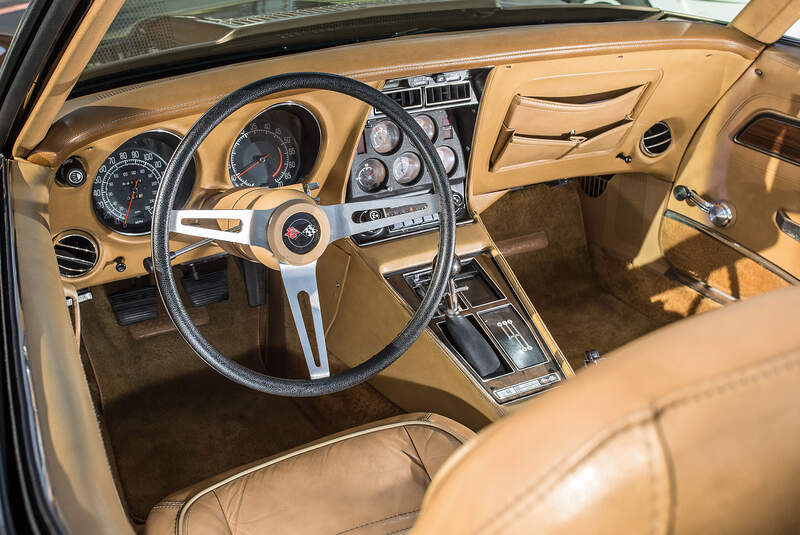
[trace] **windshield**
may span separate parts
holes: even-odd
[[[417,33],[455,30],[506,25],[559,22],[602,21],[649,17],[656,11],[646,6],[648,0],[620,0],[631,6],[621,6],[619,0],[602,0],[601,5],[592,0],[309,0],[126,0],[83,73],[82,81],[104,74],[123,73],[134,63],[138,67],[145,61],[178,64],[178,58],[185,62],[220,54],[222,50],[239,53],[259,49],[265,57],[271,49],[289,51]],[[544,17],[540,11],[533,15],[535,9],[549,9]],[[570,11],[572,19],[564,17],[563,11]]]
[[[747,4],[749,0],[647,0],[649,5],[667,12],[678,13],[725,23],[731,22]],[[785,36],[791,39],[800,39],[800,21],[787,30]]]

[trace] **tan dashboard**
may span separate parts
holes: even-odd
[[[85,164],[88,174],[87,182],[78,188],[62,186],[54,182],[51,189],[50,222],[56,238],[76,230],[92,236],[98,242],[100,258],[96,268],[83,277],[70,280],[79,287],[93,285],[144,274],[143,260],[150,256],[150,235],[131,236],[115,231],[101,222],[92,206],[92,182],[109,154],[133,137],[157,128],[182,136],[201,115],[192,114],[102,137],[71,151],[70,156],[80,158]],[[365,120],[369,108],[343,95],[327,92],[309,92],[292,96],[291,101],[302,105],[314,114],[319,123],[322,134],[319,154],[308,176],[308,180],[324,185],[330,176],[338,176],[339,159],[351,159],[355,140]],[[213,193],[232,188],[228,158],[237,135],[251,120],[270,106],[287,101],[283,98],[257,102],[238,111],[216,128],[200,147],[195,157],[196,169],[195,185],[187,204],[193,206]],[[209,245],[189,253],[181,259],[189,260],[221,252],[215,245]],[[173,248],[179,248],[197,240],[175,236]],[[121,258],[126,267],[125,272],[118,272],[116,267]]]
[[[33,129],[25,133],[16,151],[33,163],[57,169],[68,157],[78,157],[85,163],[88,179],[82,187],[71,188],[52,183],[49,211],[53,238],[75,230],[92,236],[99,244],[99,264],[86,275],[70,281],[80,288],[146,273],[141,261],[150,256],[148,235],[125,236],[103,225],[92,208],[92,182],[108,156],[133,136],[158,128],[182,136],[205,110],[227,93],[264,76],[296,71],[326,71],[350,76],[380,87],[387,79],[463,69],[491,68],[481,95],[467,174],[468,207],[478,213],[511,187],[575,176],[625,172],[648,172],[672,181],[689,140],[710,108],[759,53],[762,45],[731,29],[709,24],[678,22],[636,22],[588,26],[552,25],[416,36],[341,47],[239,64],[122,88],[69,100],[40,143]],[[314,113],[322,131],[319,155],[307,178],[321,186],[317,193],[324,205],[344,201],[352,161],[370,109],[347,96],[313,90],[249,104],[221,123],[196,153],[196,182],[187,205],[231,186],[227,162],[236,136],[254,117],[274,103],[295,101]],[[645,132],[660,120],[669,123],[673,137],[672,149],[656,156],[644,154],[639,142]],[[186,261],[221,251],[208,245],[185,256]],[[545,120],[529,114],[530,109],[549,111]],[[174,248],[190,243],[175,236]],[[120,259],[124,259],[125,272],[116,270]]]

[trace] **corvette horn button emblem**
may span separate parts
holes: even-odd
[[[320,226],[318,221],[310,214],[304,212],[300,212],[289,217],[284,224],[282,231],[282,237],[284,245],[292,252],[296,254],[305,254],[311,251],[319,243],[320,237]]]

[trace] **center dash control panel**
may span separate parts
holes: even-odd
[[[474,73],[470,71],[453,72],[391,80],[384,87],[383,92],[402,106],[412,115],[433,144],[448,176],[458,223],[470,221],[465,192],[468,157],[479,97],[474,86]],[[347,192],[348,201],[365,201],[389,197],[418,195],[433,192],[432,176],[422,161],[418,150],[394,122],[373,109],[360,138],[351,168]],[[356,243],[364,245],[432,229],[438,226],[438,213],[354,236]],[[395,215],[384,210],[370,210],[357,215],[361,221],[372,221]]]

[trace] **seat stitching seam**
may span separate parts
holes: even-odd
[[[650,506],[651,510],[650,533],[655,534],[657,530],[657,477],[655,472],[654,459],[652,448],[652,442],[651,438],[646,431],[646,427],[642,426],[642,433],[644,440],[646,449],[648,466],[648,474],[650,485]]]
[[[738,370],[727,377],[714,381],[708,381],[698,388],[705,388],[700,391],[695,390],[694,394],[687,394],[682,397],[664,403],[661,409],[661,413],[677,409],[709,399],[713,397],[773,379],[784,373],[800,366],[800,353],[795,354],[796,350],[792,350],[792,354],[780,360],[779,364],[761,363],[750,370]],[[767,368],[765,371],[760,368]]]
[[[510,515],[515,512],[529,502],[537,498],[553,487],[575,470],[577,466],[597,453],[611,441],[619,436],[653,420],[653,413],[650,414],[645,418],[635,413],[628,416],[620,426],[609,431],[605,437],[577,460],[573,462],[568,470],[543,486],[537,489],[538,481],[529,485],[515,495],[508,507],[494,518],[489,519],[483,528],[476,530],[480,532],[490,529],[493,524],[495,532],[499,529],[510,519]],[[562,457],[550,464],[543,474],[549,474],[552,468],[566,460]],[[528,494],[529,491],[536,491],[532,494]]]
[[[244,500],[245,492],[251,478],[249,477],[245,477],[243,482],[241,491],[240,492],[239,501],[237,505],[236,517],[236,522],[238,525],[238,520],[241,513],[242,503]],[[216,489],[211,491],[216,493]]]
[[[233,535],[233,531],[224,510],[218,495],[215,491],[210,492],[215,498],[222,514],[223,519],[227,528],[229,535]]]
[[[429,483],[432,479],[431,475],[416,445],[407,428],[404,425],[402,428],[408,438],[409,441],[428,479]]]
[[[414,510],[406,512],[394,514],[384,518],[364,523],[360,525],[339,532],[335,535],[341,535],[350,532],[372,525],[387,521],[392,519],[397,518],[415,513],[417,513],[421,510],[419,508]]]
[[[793,355],[783,358],[781,364],[777,365],[773,364],[771,369],[766,372],[759,370],[769,364],[769,360],[753,366],[757,371],[749,370],[749,376],[737,377],[748,373],[748,370],[738,370],[719,380],[727,380],[728,383],[711,388],[706,386],[706,390],[669,403],[663,406],[660,412],[662,414],[671,409],[706,400],[718,395],[725,394],[738,388],[755,384],[760,379],[766,380],[771,379],[800,365],[800,355]],[[593,455],[612,439],[637,425],[641,425],[649,421],[655,422],[656,413],[650,408],[650,417],[638,422],[631,422],[626,420],[637,417],[637,413],[642,411],[642,407],[628,415],[622,425],[610,431],[608,436],[604,438],[582,457],[574,462],[568,470],[549,483],[544,487],[539,488],[534,494],[527,494],[541,483],[537,481],[525,487],[515,495],[512,501],[512,505],[488,521],[479,532],[489,529],[493,524],[497,530],[511,519],[510,515],[534,498],[553,487],[565,477],[574,471],[577,466]],[[569,456],[562,456],[550,464],[548,469],[542,473],[546,474],[555,466],[567,460]],[[703,388],[708,382],[702,384],[697,388]],[[602,432],[594,437],[603,436]],[[574,449],[572,454],[577,453]]]

